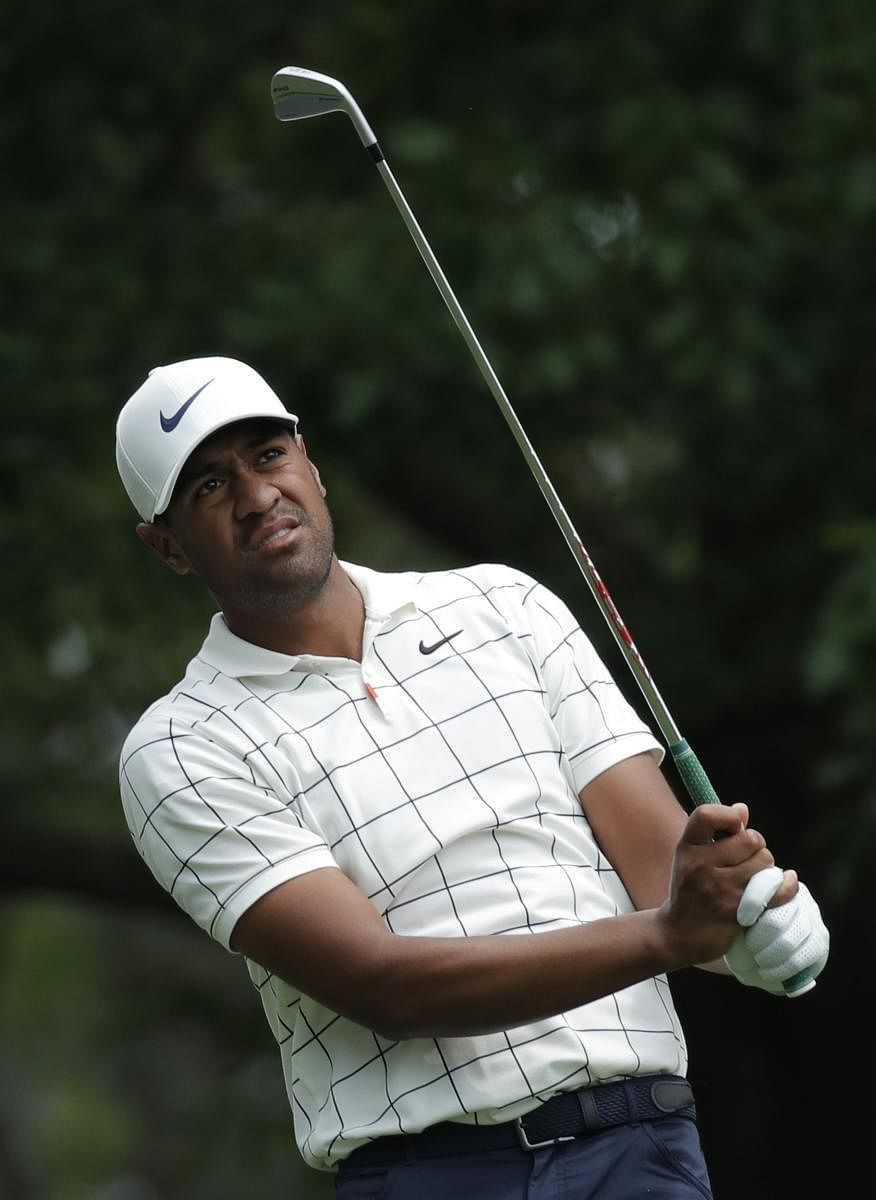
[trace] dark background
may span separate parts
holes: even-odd
[[[146,873],[127,838],[115,786],[118,749],[130,723],[179,675],[200,641],[212,606],[196,585],[162,570],[138,542],[112,459],[115,414],[152,365],[207,353],[251,361],[297,412],[335,513],[341,557],[392,569],[504,560],[542,578],[575,609],[635,704],[641,699],[511,438],[346,117],[281,126],[271,114],[270,75],[291,62],[341,78],[356,97],[675,716],[725,800],[745,799],[783,864],[795,866],[817,895],[833,934],[831,961],[814,992],[791,1003],[691,971],[674,977],[717,1200],[815,1195],[870,1175],[870,1148],[852,1129],[869,1111],[870,866],[876,817],[872,745],[876,648],[876,519],[871,452],[873,427],[876,8],[848,1],[530,4],[512,0],[455,6],[433,0],[226,4],[189,0],[138,6],[95,0],[63,5],[8,5],[0,19],[2,510],[0,905],[0,1196],[18,1200],[219,1200],[326,1196],[330,1180],[299,1165],[277,1055],[244,969],[187,922]]]

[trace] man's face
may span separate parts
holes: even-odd
[[[325,584],[332,563],[334,544],[333,529],[318,472],[307,457],[302,441],[295,439],[290,428],[277,423],[254,420],[236,423],[217,432],[192,453],[181,473],[164,520],[141,529],[141,534],[177,572],[197,574],[206,584],[226,614],[255,614],[266,610],[289,609],[316,596]]]

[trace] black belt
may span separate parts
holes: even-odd
[[[497,1125],[468,1125],[455,1122],[436,1124],[417,1134],[381,1137],[358,1148],[340,1165],[353,1167],[387,1165],[406,1158],[437,1157],[515,1147],[530,1151],[589,1136],[612,1127],[670,1116],[680,1116],[696,1120],[696,1111],[692,1091],[687,1079],[670,1075],[653,1075],[582,1088],[574,1092],[558,1094],[517,1120]]]

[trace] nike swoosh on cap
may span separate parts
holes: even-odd
[[[419,650],[422,655],[430,655],[443,645],[449,642],[463,632],[461,629],[444,637],[428,647],[421,639],[419,646]]]
[[[182,405],[171,417],[166,417],[160,412],[160,422],[162,430],[167,433],[172,432],[177,426],[187,410],[194,401],[216,377],[213,377],[198,388]]]

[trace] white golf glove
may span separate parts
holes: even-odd
[[[822,919],[819,908],[805,884],[800,883],[797,895],[785,904],[771,909],[765,906],[781,885],[783,874],[780,869],[773,867],[759,873],[751,879],[739,904],[737,919],[746,929],[736,940],[724,959],[735,976],[745,985],[757,987],[774,994],[784,994],[782,982],[807,969],[813,980],[824,969],[829,953],[829,933]]]

